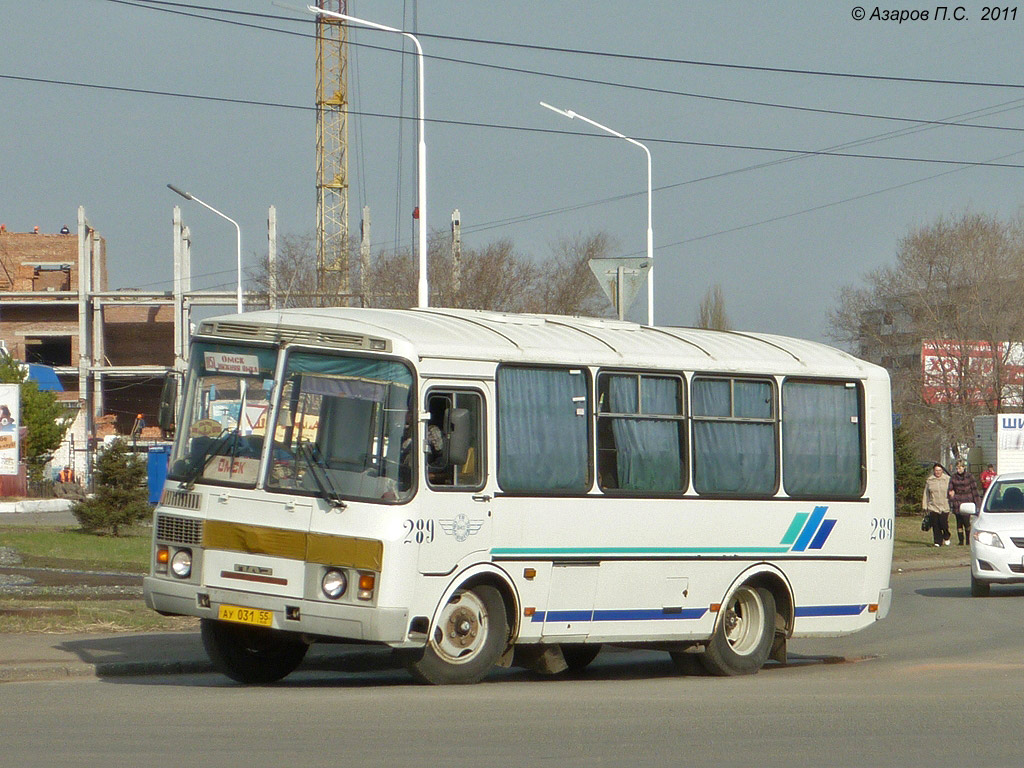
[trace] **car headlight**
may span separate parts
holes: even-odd
[[[171,559],[170,566],[171,570],[176,577],[184,579],[190,577],[192,566],[192,554],[190,550],[186,549],[181,549],[176,552]]]
[[[972,538],[980,544],[993,547],[1004,548],[1004,546],[1000,538],[997,533],[981,530],[972,530]]]
[[[323,576],[321,583],[323,593],[330,599],[336,599],[342,596],[346,592],[348,584],[348,579],[343,571],[336,569],[328,569]]]

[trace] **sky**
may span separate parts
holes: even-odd
[[[971,211],[1007,218],[1019,215],[1024,178],[1024,9],[988,20],[982,3],[942,6],[896,2],[877,7],[849,2],[674,0],[497,3],[466,0],[348,0],[349,14],[417,33],[424,49],[428,227],[448,232],[453,208],[460,210],[464,249],[508,239],[519,252],[545,258],[560,240],[606,232],[616,245],[610,256],[642,256],[646,253],[647,169],[642,149],[540,107],[540,100],[576,112],[645,144],[652,154],[655,324],[694,325],[702,296],[717,283],[735,328],[827,341],[828,317],[842,285],[856,285],[869,270],[892,264],[902,237],[941,218]],[[235,287],[235,227],[166,189],[171,182],[240,222],[246,273],[266,249],[268,206],[276,206],[279,234],[310,235],[316,222],[314,21],[297,0],[275,4],[261,0],[0,0],[0,222],[12,231],[75,229],[78,207],[106,241],[111,288],[171,290],[172,210],[178,204],[192,235],[194,288]],[[401,35],[353,28],[349,59],[349,229],[358,234],[363,205],[371,208],[373,248],[410,248],[416,200],[415,57]],[[884,19],[902,11],[928,11],[929,18]],[[628,317],[646,320],[642,293]]]

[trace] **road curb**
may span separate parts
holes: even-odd
[[[73,501],[67,499],[28,499],[15,502],[0,502],[0,514],[59,512],[64,512],[70,510]]]

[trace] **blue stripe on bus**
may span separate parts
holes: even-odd
[[[817,534],[809,546],[809,549],[814,550],[821,550],[829,535],[837,522],[833,519],[829,519],[824,521],[819,529]]]
[[[614,609],[589,611],[571,610],[560,610],[544,612],[535,612],[531,618],[532,623],[571,621],[601,622],[618,621],[686,620],[696,620],[702,618],[709,610],[705,608],[691,608],[673,612],[666,612],[662,609]]]
[[[834,605],[796,607],[794,614],[796,618],[811,617],[854,616],[861,614],[868,607],[863,604],[860,605]]]
[[[709,611],[704,608],[692,608],[669,614],[660,609],[625,609],[589,611],[585,610],[560,610],[544,612],[538,611],[531,616],[531,623],[571,621],[581,622],[616,621],[685,620],[697,620],[703,618]],[[794,613],[796,618],[851,616],[860,615],[867,608],[866,604],[848,605],[798,606]]]
[[[807,547],[822,521],[827,510],[827,506],[820,506],[815,507],[807,523],[804,527],[799,537],[792,547],[793,551],[801,552],[806,550]]]

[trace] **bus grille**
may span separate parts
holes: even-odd
[[[200,510],[201,500],[201,495],[197,493],[192,493],[183,491],[165,490],[162,495],[161,500],[161,505],[166,506],[195,511]]]
[[[156,536],[157,540],[165,541],[177,544],[194,545],[201,545],[203,524],[201,520],[163,514],[159,514],[157,518]]]

